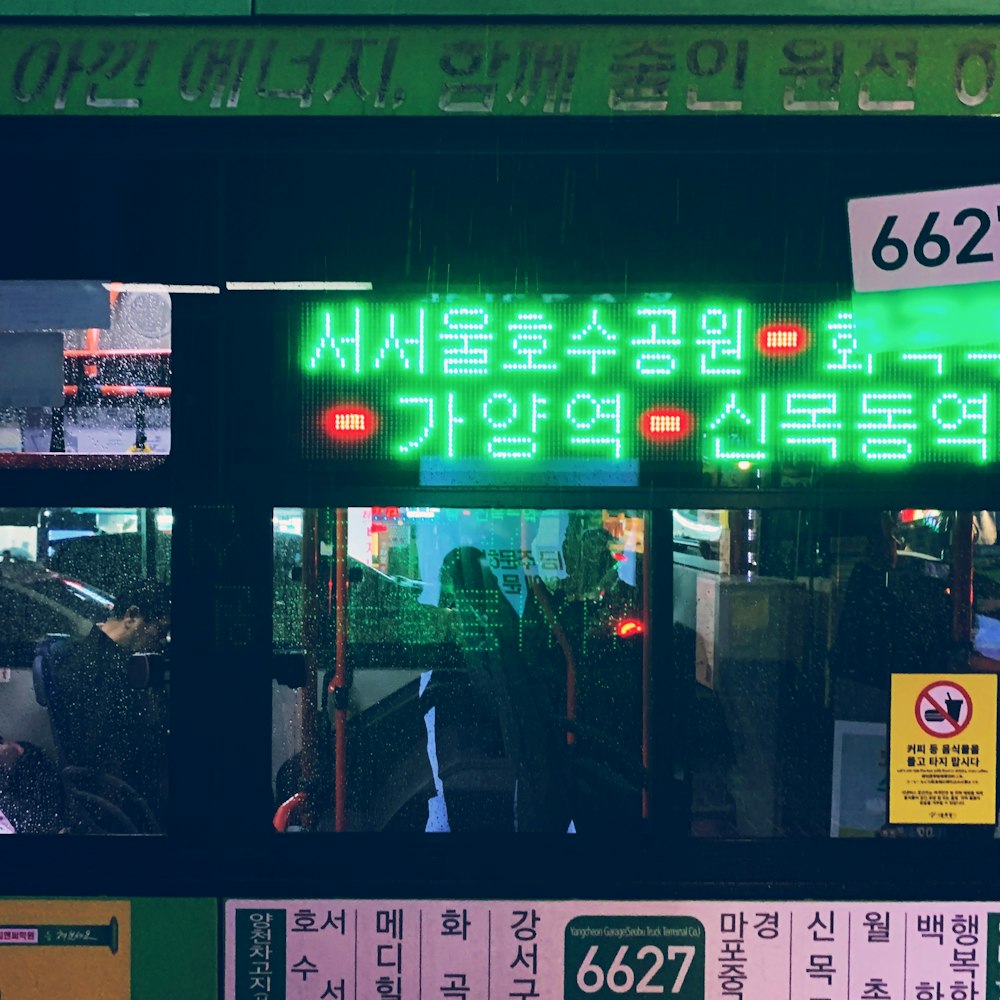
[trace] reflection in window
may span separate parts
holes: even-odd
[[[4,282],[0,288],[0,341],[8,377],[0,376],[0,465],[109,464],[110,459],[82,463],[71,456],[129,456],[126,464],[145,465],[170,452],[171,372],[171,306],[169,293],[152,286],[137,289],[93,282]]]
[[[429,831],[609,832],[635,828],[642,822],[644,615],[642,596],[644,520],[641,512],[374,507],[333,510],[274,510],[274,635],[277,669],[274,690],[273,765],[278,829]]]
[[[166,769],[168,722],[171,512],[162,508],[0,508],[0,723],[0,833],[162,833],[167,800]]]
[[[887,731],[892,673],[1000,672],[1000,558],[994,513],[910,509],[894,511],[676,511],[674,518],[674,593],[675,659],[680,673],[693,681],[687,759],[691,778],[691,835],[714,837],[992,836],[993,829],[887,824]]]

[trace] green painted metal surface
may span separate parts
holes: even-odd
[[[218,994],[217,943],[218,939],[217,902],[214,898],[137,898],[132,901],[133,936],[132,947],[132,996],[146,1000],[169,1000],[182,996],[187,1000],[213,1000]]]
[[[899,17],[932,18],[969,16],[974,17],[992,17],[998,14],[996,5],[986,0],[813,0],[719,0],[632,0],[611,4],[597,0],[548,0],[544,4],[527,0],[495,0],[487,5],[473,0],[316,0],[254,0],[255,14],[287,16],[306,14],[316,15],[463,16],[533,16],[672,17],[676,16],[705,17]]]
[[[180,17],[187,18],[210,17],[249,17],[252,12],[252,0],[0,0],[0,16],[45,18],[52,17],[91,17],[114,18],[145,17]]]
[[[896,115],[980,116],[1000,114],[997,57],[1000,29],[991,25],[827,24],[634,24],[303,24],[50,24],[10,24],[0,35],[0,115],[331,116],[585,116]]]
[[[301,16],[479,17],[483,16],[544,17],[792,17],[907,18],[996,17],[996,5],[988,0],[784,0],[723,0],[713,3],[702,0],[627,0],[611,5],[601,0],[547,0],[545,4],[529,0],[495,0],[486,7],[480,0],[0,0],[0,16],[41,17],[135,17]]]

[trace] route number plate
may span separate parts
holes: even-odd
[[[564,1000],[640,1000],[644,997],[685,1000],[704,1000],[705,941],[703,924],[695,918],[674,916],[634,917],[575,917],[567,926],[565,935]]]
[[[847,202],[855,292],[875,292],[1000,280],[1000,184],[985,186],[855,199]]]

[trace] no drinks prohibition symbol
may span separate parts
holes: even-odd
[[[893,824],[987,824],[992,827],[996,822],[997,742],[997,675],[991,674],[892,673],[889,742],[889,822]]]
[[[915,706],[916,719],[921,729],[929,735],[938,738],[953,738],[965,731],[972,719],[973,707],[972,698],[963,686],[952,681],[940,679],[926,685],[917,696]]]

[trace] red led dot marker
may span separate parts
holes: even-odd
[[[757,333],[757,348],[763,355],[771,357],[783,357],[796,355],[801,353],[807,348],[809,339],[807,330],[799,324],[787,323],[776,323],[763,326]]]
[[[375,413],[366,407],[358,405],[338,404],[325,411],[322,417],[322,425],[324,433],[336,442],[351,443],[365,440],[372,436],[377,428],[378,421]]]
[[[667,443],[684,438],[690,433],[694,425],[694,419],[691,413],[681,408],[673,407],[649,409],[640,416],[640,431],[645,438],[650,441]]]

